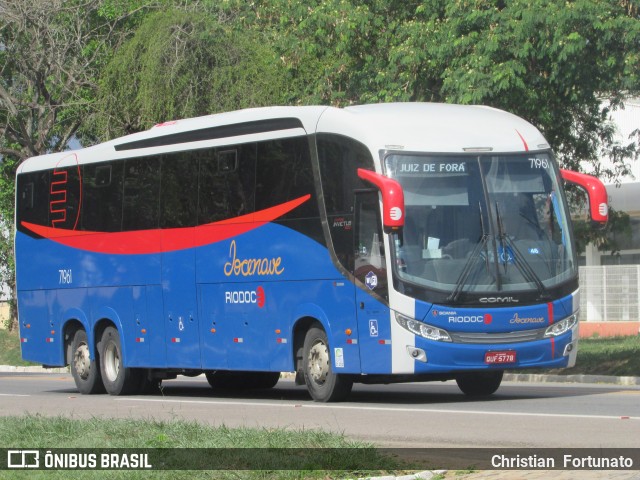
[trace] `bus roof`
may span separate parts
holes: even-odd
[[[513,152],[548,149],[549,145],[537,128],[521,118],[501,110],[483,106],[472,106],[430,103],[397,103],[389,104],[366,105],[327,110],[322,116],[318,125],[317,131],[339,133],[353,137],[368,145],[372,151],[389,150],[421,151],[439,153],[460,153],[471,150],[477,150],[499,152]]]
[[[339,108],[323,106],[267,107],[242,110],[162,123],[146,131],[119,138],[83,149],[29,158],[19,166],[18,173],[123,158],[152,155],[159,153],[220,146],[316,133],[333,133],[351,137],[365,144],[376,157],[379,150],[402,150],[410,152],[459,153],[470,151],[512,152],[548,149],[549,145],[538,130],[533,125],[512,114],[491,107],[428,103],[388,103]]]

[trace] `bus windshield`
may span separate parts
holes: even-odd
[[[447,299],[454,303],[461,293],[488,293],[516,291],[538,291],[540,299],[547,297],[547,290],[575,276],[576,268],[565,202],[560,189],[558,172],[548,153],[525,153],[521,154],[442,155],[390,154],[385,161],[387,175],[396,179],[404,188],[406,216],[403,232],[396,239],[396,275],[405,282],[450,293]]]

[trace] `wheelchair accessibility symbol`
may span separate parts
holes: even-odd
[[[370,337],[378,337],[378,325],[377,320],[371,319],[373,320],[369,320],[369,329]]]

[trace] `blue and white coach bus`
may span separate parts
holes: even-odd
[[[455,379],[465,395],[489,395],[497,390],[505,369],[569,367],[574,364],[578,339],[578,268],[563,180],[588,190],[592,221],[607,221],[606,190],[596,178],[559,169],[546,140],[534,126],[511,114],[488,107],[407,103],[347,107],[276,107],[245,110],[159,124],[149,130],[80,150],[30,158],[20,165],[17,175],[15,251],[22,358],[49,366],[69,366],[80,393],[136,394],[177,375],[205,374],[212,388],[271,388],[283,371],[293,371],[317,402],[346,399],[354,382],[377,383]]]

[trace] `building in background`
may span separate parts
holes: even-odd
[[[9,323],[10,319],[10,314],[9,293],[6,287],[2,287],[4,288],[0,288],[0,329],[4,329],[8,328]]]
[[[631,166],[632,174],[621,178],[619,185],[611,184],[607,186],[610,206],[616,210],[625,212],[630,216],[631,236],[621,235],[616,237],[620,250],[616,255],[599,251],[595,245],[587,246],[585,256],[581,258],[580,276],[581,290],[581,336],[599,335],[640,334],[640,162],[634,162]],[[616,123],[621,144],[628,144],[630,135],[640,128],[640,98],[631,98],[625,102],[625,108],[612,113],[612,119]]]

